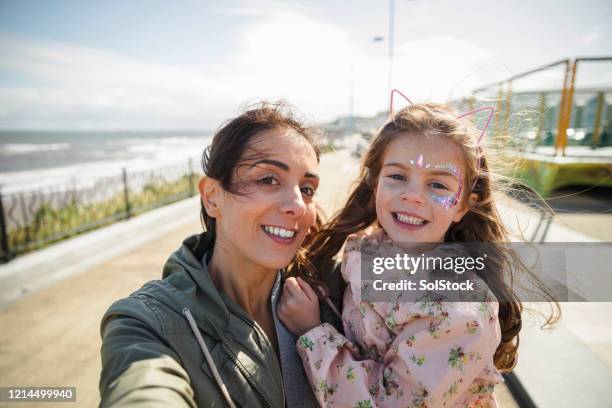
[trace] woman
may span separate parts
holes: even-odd
[[[199,184],[202,207],[201,217],[207,232],[187,238],[180,249],[170,256],[163,269],[163,280],[149,282],[129,297],[113,304],[103,317],[101,328],[102,341],[101,406],[235,406],[252,407],[311,406],[314,402],[295,349],[295,339],[276,317],[276,304],[286,277],[285,267],[302,257],[302,244],[316,226],[317,211],[313,196],[320,181],[317,173],[319,150],[311,134],[281,105],[262,104],[229,121],[215,134],[212,144],[204,153],[202,161],[205,176]],[[321,319],[340,327],[340,322],[327,304],[321,304]],[[340,299],[343,289],[341,281],[323,281],[332,291],[332,299]]]

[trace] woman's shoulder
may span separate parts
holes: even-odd
[[[155,280],[146,283],[139,289],[128,296],[114,302],[106,311],[103,316],[101,326],[103,333],[107,323],[114,319],[127,320],[137,319],[151,327],[160,328],[159,315],[159,302],[156,296],[157,288],[161,281]]]
[[[140,324],[144,324],[157,333],[161,334],[171,326],[173,326],[172,322],[177,320],[179,312],[175,303],[183,303],[181,297],[180,291],[176,288],[171,279],[166,278],[162,280],[153,280],[146,283],[140,288],[126,297],[115,301],[107,310],[103,316],[101,323],[101,329],[103,334],[106,326],[111,320],[116,321],[131,321],[138,320]]]
[[[150,281],[129,296],[118,300],[111,305],[103,316],[101,324],[101,351],[102,371],[100,377],[101,406],[114,406],[129,393],[135,393],[145,401],[170,398],[178,392],[185,401],[193,401],[194,394],[190,384],[191,372],[182,364],[181,355],[185,350],[177,347],[171,340],[172,323],[180,320],[159,300],[159,292],[168,284],[163,281]],[[155,384],[155,392],[150,391]]]

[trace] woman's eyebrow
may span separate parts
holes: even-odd
[[[279,168],[285,171],[289,171],[290,167],[286,164],[280,161],[271,159],[262,159],[249,166],[250,167],[255,167],[259,165],[260,164],[268,164]]]
[[[422,169],[427,171],[429,174],[434,175],[445,175],[449,176],[456,177],[454,173],[449,169],[449,170],[442,169],[434,167],[423,167]],[[411,168],[416,166],[409,166],[403,163],[398,163],[392,162],[384,165],[383,168],[392,166],[401,168],[406,170],[410,170]]]
[[[262,159],[252,164],[250,167],[254,167],[260,164],[268,164],[276,167],[281,169],[282,170],[287,172],[290,171],[290,167],[287,164],[277,160],[271,159]],[[319,177],[317,174],[307,171],[304,173],[304,177],[308,178],[312,178],[319,179]]]
[[[305,172],[304,177],[319,180],[320,177],[316,174],[311,172],[306,171],[308,172]]]

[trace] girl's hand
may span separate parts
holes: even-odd
[[[302,335],[311,329],[321,324],[319,305],[319,300],[316,294],[310,285],[299,277],[289,277],[285,282],[280,300],[277,306],[277,310],[278,316],[283,323],[291,333],[298,337]]]

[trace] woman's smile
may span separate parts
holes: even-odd
[[[295,240],[297,232],[299,232],[295,229],[282,227],[270,225],[263,225],[261,228],[264,232],[269,237],[276,242],[281,244],[288,245],[292,244]]]

